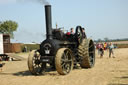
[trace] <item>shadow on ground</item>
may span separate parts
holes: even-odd
[[[33,75],[29,72],[31,71],[21,71],[19,72],[13,73],[9,73],[1,72],[0,75],[8,75],[21,76],[44,76],[48,75],[53,76],[59,76],[59,74],[58,73],[54,71],[48,72],[47,71],[43,74],[37,75]]]
[[[48,75],[53,76],[57,76],[58,74],[54,72],[50,72],[49,74],[49,72],[45,72],[44,74],[37,75],[33,75],[29,72],[31,71],[20,71],[22,72],[13,73],[14,76],[43,76]]]
[[[122,76],[124,77],[119,77],[123,79],[128,79],[128,76]]]
[[[18,76],[32,76],[32,74],[28,71],[20,71],[22,72],[13,73],[13,75]]]
[[[45,76],[46,75],[55,76],[59,75],[54,69],[50,69],[50,68],[46,70],[45,69],[45,73],[38,75],[32,75],[30,71],[29,70],[25,71],[21,71],[16,73],[13,73],[14,76]]]
[[[59,76],[59,75],[55,69],[48,68],[46,69],[44,74],[36,75],[32,75],[30,71],[29,70],[16,72],[9,72],[11,73],[5,72],[0,72],[0,75],[8,75],[21,76],[44,76],[48,75],[53,76]]]

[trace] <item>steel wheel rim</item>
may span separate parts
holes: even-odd
[[[40,56],[39,52],[35,51],[35,53],[33,59],[33,67],[36,73],[39,74],[41,73],[43,69],[42,68],[42,63],[40,63]]]
[[[69,73],[71,69],[72,65],[72,56],[69,50],[65,50],[61,58],[61,63],[62,69],[64,73]]]

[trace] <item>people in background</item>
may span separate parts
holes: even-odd
[[[105,41],[104,46],[104,50],[108,49],[107,48],[107,43]]]
[[[104,49],[102,42],[99,46],[99,50],[100,58],[103,58],[104,50]]]
[[[114,46],[111,42],[109,45],[109,57],[110,59],[112,55],[113,57],[114,58],[115,58],[113,50],[114,48]]]
[[[27,46],[25,46],[24,45],[23,52],[27,52]]]

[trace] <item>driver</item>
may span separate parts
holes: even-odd
[[[72,27],[70,30],[70,34],[74,35],[74,29]]]
[[[85,30],[86,29],[82,28],[82,32],[83,38],[87,38],[86,33],[85,35]]]
[[[68,31],[66,34],[69,35],[74,35],[74,30],[75,29],[71,28],[69,33]]]

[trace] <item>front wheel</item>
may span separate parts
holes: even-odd
[[[30,52],[28,59],[28,67],[30,72],[34,75],[38,75],[44,73],[45,71],[46,64],[44,62],[44,64],[40,62],[40,53],[37,51],[34,50]]]
[[[70,73],[71,69],[72,71],[73,65],[73,58],[71,50],[67,48],[60,48],[57,52],[55,59],[55,63],[57,72],[61,75],[65,75],[69,73]]]

